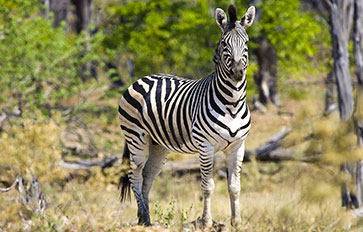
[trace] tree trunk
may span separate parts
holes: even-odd
[[[358,206],[361,207],[363,206],[362,204],[363,202],[363,161],[358,161],[356,167],[356,182],[357,194]]]
[[[94,4],[93,0],[71,0],[72,4],[75,6],[76,16],[76,21],[75,28],[77,33],[80,33],[82,31],[86,31],[87,33],[87,39],[86,39],[83,53],[86,54],[89,52],[90,48],[88,41],[91,37],[90,24],[92,23],[93,17],[94,8]],[[82,65],[81,72],[80,74],[83,81],[87,81],[92,78],[95,78],[97,74],[96,71],[96,64],[92,63],[90,61]]]
[[[301,0],[301,4],[306,11],[311,11],[312,9],[316,10],[318,14],[322,17],[322,21],[327,22],[330,26],[330,31],[333,36],[332,32],[331,13],[331,6],[332,4],[330,0],[320,1],[322,0]],[[329,114],[336,109],[337,109],[336,94],[335,78],[335,74],[334,70],[331,70],[328,75],[326,79],[326,83],[325,106],[325,114]]]
[[[348,44],[353,13],[353,0],[325,0],[325,2],[330,9],[330,20],[334,62],[333,71],[336,79],[340,117],[342,121],[346,121],[351,118],[353,111],[353,107],[354,103],[353,98],[353,88],[349,70],[349,63]],[[343,163],[341,167],[342,172],[347,178],[342,184],[341,190],[342,204],[345,208],[359,207],[358,200],[354,194],[349,188],[348,182],[353,178],[353,167],[347,163]]]
[[[259,90],[259,101],[264,104],[272,103],[276,105],[281,105],[277,93],[277,55],[275,50],[267,38],[263,34],[256,39],[258,46],[253,52],[255,53],[258,62],[259,68],[258,72],[254,76],[254,80]],[[262,10],[259,6],[256,10],[255,23],[261,20],[262,14],[263,14]],[[262,0],[252,0],[250,5],[258,5]]]
[[[356,73],[358,80],[358,86],[362,87],[363,83],[363,0],[355,0],[354,29],[354,52],[356,67]]]
[[[42,3],[44,7],[42,10],[42,12],[46,18],[47,19],[49,18],[50,8],[50,0],[43,0]]]
[[[89,29],[89,26],[92,21],[93,13],[93,8],[94,8],[93,4],[93,0],[72,0],[72,2],[74,5],[76,9],[77,18],[76,23],[76,30],[78,33],[82,31],[82,30],[86,30],[85,31]]]
[[[45,0],[49,2],[50,1],[50,8],[54,13],[54,18],[53,25],[54,27],[58,27],[62,21],[64,21],[66,22],[66,26],[68,27],[67,22],[68,24],[68,17],[70,10],[70,0],[47,0]]]
[[[354,116],[354,119],[356,127],[357,138],[358,142],[358,146],[363,147],[363,0],[355,0],[354,3],[354,49],[354,53],[356,68],[356,73],[358,81],[357,93],[356,98],[356,104]],[[356,168],[356,177],[357,195],[359,206],[362,207],[363,205],[363,161],[358,161]]]
[[[339,104],[339,110],[342,121],[346,121],[352,116],[354,103],[353,98],[353,90],[351,76],[350,78],[349,65],[348,42],[351,27],[351,23],[353,14],[353,0],[333,0],[332,4],[331,13],[332,35],[333,50],[334,66],[334,70],[337,83],[338,94]]]
[[[337,108],[336,103],[336,93],[335,79],[336,79],[334,75],[336,73],[332,70],[331,70],[328,75],[326,83],[326,87],[325,104],[325,112],[328,114],[335,110]]]
[[[255,82],[259,89],[259,98],[260,102],[264,104],[273,103],[279,106],[279,100],[277,96],[277,88],[276,90],[277,84],[277,55],[275,50],[270,43],[266,37],[262,36],[257,39],[258,47],[254,51],[255,55],[256,55],[259,67],[258,73],[254,75]]]

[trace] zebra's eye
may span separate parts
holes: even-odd
[[[227,45],[223,40],[222,43],[221,43],[223,47],[226,47]]]
[[[245,45],[247,46],[248,45],[248,41],[245,41]]]

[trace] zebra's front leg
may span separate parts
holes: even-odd
[[[231,211],[231,223],[233,227],[241,223],[240,209],[239,205],[240,189],[240,175],[245,149],[244,145],[244,141],[235,144],[227,151],[225,152],[227,156],[226,160],[227,164],[227,168],[228,188],[230,197]]]
[[[199,156],[201,175],[201,190],[203,194],[204,200],[204,206],[202,218],[201,220],[203,227],[211,227],[213,223],[211,213],[211,196],[214,190],[213,169],[213,165],[214,149],[210,144],[206,145],[200,146],[199,151]]]

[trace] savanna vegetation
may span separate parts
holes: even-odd
[[[251,3],[257,7],[256,22],[248,29],[250,54],[247,97],[252,113],[252,127],[246,142],[246,149],[251,152],[248,161],[243,164],[241,179],[241,208],[242,224],[235,228],[229,226],[229,200],[222,157],[216,164],[215,176],[216,186],[212,199],[212,215],[219,224],[211,230],[262,231],[361,231],[363,227],[362,199],[363,193],[361,162],[363,154],[363,32],[363,0],[323,0],[241,0],[237,1],[215,0],[148,0],[142,1],[118,0],[0,0],[0,231],[181,231],[193,231],[193,222],[201,215],[202,209],[199,174],[189,169],[181,173],[167,167],[157,179],[150,193],[151,220],[155,225],[147,228],[136,225],[137,207],[134,201],[121,204],[119,198],[118,181],[124,170],[121,163],[124,142],[117,118],[118,101],[125,90],[136,79],[151,73],[168,73],[198,80],[214,70],[213,56],[220,34],[213,15],[215,7],[226,9],[231,3],[236,5],[240,17]],[[289,131],[266,156],[262,162],[256,151],[284,127]],[[197,156],[172,153],[168,159],[168,163],[188,160]],[[333,20],[338,13],[340,21]],[[336,9],[348,9],[339,13]]]

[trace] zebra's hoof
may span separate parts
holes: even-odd
[[[205,231],[206,228],[206,231],[225,232],[230,231],[228,227],[224,224],[223,223],[219,223],[213,220],[212,223],[212,225],[208,227],[205,224],[204,226],[202,220],[199,216],[198,219],[189,223],[184,224],[182,230],[183,232],[198,231]]]
[[[213,220],[210,218],[201,218],[199,216],[197,220],[199,228],[211,228],[213,225]]]
[[[240,217],[236,218],[232,218],[231,220],[231,223],[232,227],[236,227],[235,228],[239,227],[242,223],[242,221]]]
[[[143,218],[139,218],[138,225],[147,226],[152,226],[151,222],[150,221],[150,220]]]
[[[144,226],[148,227],[153,225],[149,222],[143,222],[139,220],[138,225]]]

